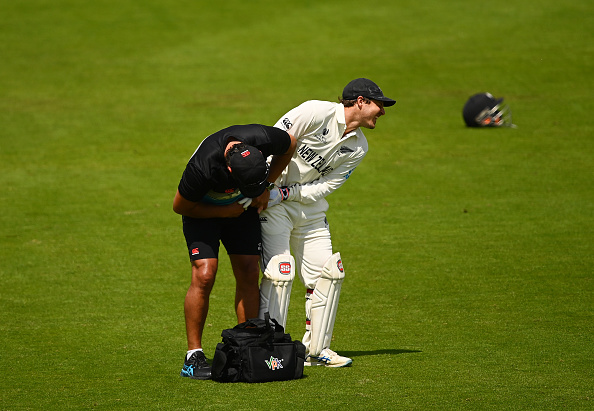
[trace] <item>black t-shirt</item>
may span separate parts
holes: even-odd
[[[237,190],[237,185],[228,170],[224,157],[224,152],[230,138],[238,140],[259,149],[265,158],[271,155],[278,155],[286,153],[290,146],[291,141],[288,133],[278,128],[256,124],[248,125],[235,125],[219,131],[207,137],[199,146],[187,164],[178,187],[179,192],[185,199],[195,202],[202,201],[220,205],[229,204],[243,197]]]

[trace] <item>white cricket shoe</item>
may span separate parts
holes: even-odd
[[[328,348],[326,348],[317,356],[308,355],[304,363],[305,366],[315,366],[338,367],[344,367],[352,365],[352,359],[340,355],[333,351]]]

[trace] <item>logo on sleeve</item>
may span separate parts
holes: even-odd
[[[285,118],[281,121],[283,128],[284,126],[285,131],[290,129],[291,128],[293,124],[291,122],[289,118]]]

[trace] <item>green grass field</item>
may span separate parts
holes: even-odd
[[[146,1],[4,0],[0,6],[0,409],[84,409],[291,410],[594,409],[594,126],[594,4],[590,1],[407,1],[364,3],[348,0],[183,2]],[[180,221],[170,205],[186,161],[205,136],[230,124],[273,123],[286,111],[308,99],[336,100],[346,83],[356,77],[370,77],[398,101],[367,135],[371,151],[344,188],[329,197],[334,248],[342,254],[346,272],[332,348],[355,359],[349,369],[306,369],[302,380],[252,385],[187,380],[179,377],[185,345],[183,303],[190,272]],[[484,90],[507,99],[518,129],[466,129],[460,112],[468,96]],[[234,281],[223,253],[204,340],[207,355],[212,356],[222,330],[234,326]],[[303,326],[303,287],[295,283],[287,331],[300,339]]]

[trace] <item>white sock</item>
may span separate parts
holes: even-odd
[[[197,351],[203,351],[203,349],[201,348],[198,349],[188,350],[186,356],[186,360],[188,360],[193,353]]]

